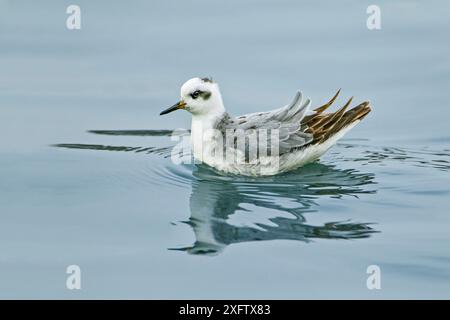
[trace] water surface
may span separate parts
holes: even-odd
[[[82,30],[69,31],[65,27],[67,1],[0,1],[0,253],[0,298],[450,298],[450,220],[449,205],[450,137],[448,125],[450,119],[449,4],[445,1],[381,1],[382,30],[370,31],[366,28],[366,8],[371,3],[363,1],[308,3],[285,1],[210,2],[140,1],[133,2],[77,1],[82,10]],[[170,131],[190,126],[188,113],[178,112],[159,118],[159,112],[177,100],[181,83],[194,76],[211,76],[220,83],[228,111],[235,115],[274,108],[286,104],[299,87],[317,106],[327,101],[337,88],[342,88],[341,106],[350,95],[357,102],[369,99],[374,107],[371,114],[318,162],[279,176],[259,178],[224,176],[202,166],[174,164],[170,158],[171,146]],[[82,270],[82,290],[72,291],[65,289],[67,265],[78,264]],[[375,263],[382,271],[382,290],[368,290],[366,268]]]

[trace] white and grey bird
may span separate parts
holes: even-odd
[[[192,152],[196,160],[206,164],[216,169],[227,173],[251,176],[272,175],[295,169],[316,160],[322,155],[371,111],[370,104],[366,101],[349,110],[352,98],[342,107],[334,112],[325,112],[337,98],[340,89],[329,102],[310,111],[311,102],[309,98],[304,99],[302,94],[299,90],[290,104],[271,111],[252,113],[236,117],[232,117],[226,112],[218,84],[208,78],[193,78],[184,83],[181,89],[181,99],[173,106],[161,112],[161,116],[179,109],[184,109],[192,114],[191,137]]]

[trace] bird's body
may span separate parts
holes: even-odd
[[[324,111],[333,104],[340,91],[326,104],[309,113],[310,99],[303,99],[301,92],[297,92],[292,102],[284,107],[270,111],[249,114],[233,118],[225,110],[217,84],[208,79],[193,78],[184,84],[181,90],[181,102],[161,113],[163,114],[179,109],[185,109],[192,113],[191,138],[192,149],[195,159],[216,169],[227,173],[251,176],[272,175],[292,170],[316,160],[322,155],[363,118],[370,112],[369,102],[365,102],[347,111],[352,99],[336,112],[328,113]]]

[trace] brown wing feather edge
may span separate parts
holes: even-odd
[[[313,135],[313,139],[310,144],[318,144],[322,143],[341,130],[356,121],[361,120],[371,111],[370,103],[367,101],[361,103],[355,107],[347,111],[347,109],[351,104],[353,97],[349,99],[345,105],[335,112],[324,113],[324,111],[330,107],[336,99],[341,90],[339,89],[330,101],[322,106],[315,109],[313,114],[306,116],[302,119],[301,124],[304,132],[309,133]]]

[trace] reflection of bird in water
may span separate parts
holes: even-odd
[[[249,241],[287,239],[307,242],[314,238],[325,239],[351,239],[366,238],[376,231],[366,223],[355,223],[348,221],[331,221],[321,225],[308,224],[305,217],[306,213],[319,211],[320,207],[316,201],[323,197],[340,198],[347,195],[356,197],[360,194],[368,194],[377,192],[367,187],[374,182],[374,173],[362,173],[352,169],[344,170],[318,163],[314,163],[283,175],[263,177],[224,176],[205,166],[196,166],[192,174],[183,175],[191,186],[190,209],[191,215],[187,223],[193,228],[196,240],[193,246],[173,250],[181,250],[193,254],[218,254],[229,244]],[[77,144],[58,144],[57,147],[100,151],[114,151],[161,155],[165,157],[170,156],[171,147],[162,148],[133,146]],[[232,223],[233,218],[246,211],[245,206],[253,206],[262,209],[268,209],[278,215],[268,219],[267,223],[254,223],[249,226],[238,226]],[[172,131],[144,130],[95,130],[91,133],[114,136],[165,136]],[[371,158],[361,157],[351,161],[371,161]],[[394,153],[391,161],[398,160]],[[264,210],[251,210],[259,213]],[[391,159],[388,154],[387,159]]]
[[[336,239],[353,239],[369,237],[375,231],[367,223],[329,222],[321,226],[306,224],[305,213],[319,211],[319,204],[315,201],[322,196],[337,198],[347,195],[355,196],[377,192],[367,187],[374,182],[374,173],[362,173],[355,170],[340,170],[333,167],[317,163],[313,163],[298,170],[280,176],[254,178],[248,177],[228,177],[219,175],[209,169],[201,166],[195,169],[192,176],[190,172],[182,177],[193,187],[190,202],[191,216],[187,223],[192,226],[197,240],[192,247],[177,249],[196,254],[212,254],[220,252],[229,244],[248,241],[282,239],[308,241],[313,238]],[[431,150],[427,147],[420,149],[406,149],[355,144],[341,144],[340,147],[355,149],[352,153],[346,152],[338,162],[357,162],[361,165],[372,164],[423,167],[441,170],[446,172],[450,171],[449,150]],[[171,154],[172,147],[164,147],[67,143],[52,145],[61,148],[97,151],[109,151],[160,155],[168,158]],[[289,214],[290,218],[279,216],[269,219],[269,224],[252,224],[256,227],[241,227],[230,224],[230,220],[236,212],[245,211],[245,205],[249,205]],[[90,133],[109,136],[169,136],[173,130],[91,130]],[[291,203],[299,204],[295,209],[284,205],[286,198]]]
[[[221,176],[204,167],[198,167],[194,173],[196,180],[193,181],[190,202],[191,217],[187,223],[194,229],[196,240],[192,247],[173,249],[186,251],[192,254],[217,254],[230,244],[251,241],[283,239],[298,240],[308,242],[312,238],[335,239],[351,239],[366,238],[376,231],[364,223],[338,222],[329,222],[319,226],[307,224],[304,214],[318,210],[318,205],[315,200],[322,196],[341,197],[345,195],[355,195],[376,192],[363,188],[373,183],[374,174],[363,174],[353,170],[339,170],[332,167],[316,163],[302,168],[301,172],[272,177],[253,179]],[[229,223],[229,217],[239,211],[246,211],[242,205],[252,205],[263,208],[267,208],[290,214],[289,218],[280,216],[269,218],[270,224],[260,223],[254,223],[255,227],[249,226],[237,226]],[[299,205],[294,208],[283,205],[279,200],[281,198],[290,200]]]

